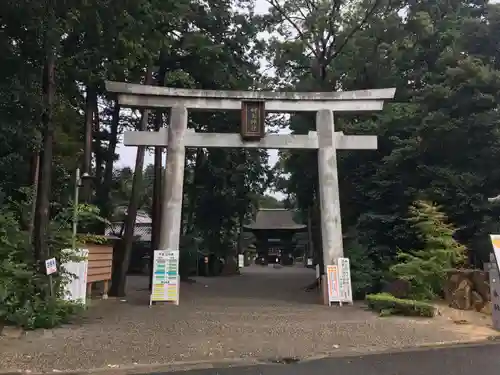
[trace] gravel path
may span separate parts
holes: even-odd
[[[130,277],[127,301],[116,300],[94,301],[82,324],[68,326],[54,330],[30,332],[20,339],[0,338],[0,372],[21,369],[35,371],[72,370],[124,366],[139,364],[165,364],[175,362],[186,362],[253,359],[260,360],[283,357],[308,358],[318,356],[368,352],[395,348],[484,339],[494,332],[485,327],[455,325],[443,318],[428,320],[397,318],[380,318],[364,310],[361,305],[328,308],[318,304],[320,297],[317,293],[302,290],[314,277],[314,271],[299,267],[275,269],[271,267],[251,266],[241,276],[214,278],[200,278],[196,284],[181,284],[181,306],[159,305],[148,308],[147,278],[143,277]]]

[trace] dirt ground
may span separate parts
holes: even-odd
[[[197,279],[196,284],[181,284],[181,301],[179,306],[161,304],[148,308],[147,277],[131,276],[128,281],[129,292],[126,300],[93,300],[83,322],[52,330],[29,332],[18,339],[0,337],[0,373],[15,370],[46,371],[80,370],[180,363],[206,363],[222,361],[270,361],[285,357],[309,358],[396,349],[420,346],[482,340],[496,334],[488,325],[488,318],[472,319],[458,322],[445,311],[442,316],[433,319],[381,318],[365,310],[363,304],[339,307],[327,307],[319,304],[319,293],[304,291],[304,287],[314,280],[314,271],[300,267],[286,267],[278,269],[271,267],[250,266],[244,269],[241,276]]]

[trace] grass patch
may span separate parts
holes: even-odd
[[[380,293],[378,294],[371,294],[366,296],[366,301],[369,308],[374,311],[378,312],[380,316],[400,315],[407,316],[432,317],[436,316],[436,307],[429,303],[415,300],[399,299],[387,293]]]

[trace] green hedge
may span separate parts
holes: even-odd
[[[433,317],[436,315],[436,309],[432,304],[424,302],[413,300],[399,299],[387,293],[380,293],[378,294],[371,294],[366,296],[366,301],[370,309],[378,312],[381,316],[396,315],[412,316]]]

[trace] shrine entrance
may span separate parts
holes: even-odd
[[[343,257],[343,250],[336,150],[372,150],[377,148],[377,137],[364,135],[345,135],[341,132],[336,132],[334,126],[334,112],[352,112],[381,110],[385,100],[394,98],[395,88],[339,92],[280,92],[232,91],[179,89],[107,81],[106,90],[117,95],[117,102],[121,107],[144,108],[171,108],[170,126],[157,132],[147,131],[125,132],[124,145],[129,146],[166,147],[167,153],[165,183],[163,189],[163,197],[160,242],[160,249],[179,249],[185,156],[185,148],[251,148],[274,149],[318,149],[318,163],[323,259],[325,265],[335,265],[338,258]],[[198,133],[187,127],[189,110],[240,110],[242,115],[241,134],[211,133]],[[293,135],[265,134],[265,112],[284,112],[291,113],[316,111],[316,130],[306,135]]]
[[[289,266],[295,264],[298,258],[305,256],[307,243],[305,247],[301,235],[307,234],[307,226],[296,222],[293,217],[295,211],[286,209],[259,209],[256,214],[253,222],[244,226],[244,232],[253,235],[254,240],[252,244],[255,249],[255,264],[265,265],[268,264],[279,264],[285,266]]]

